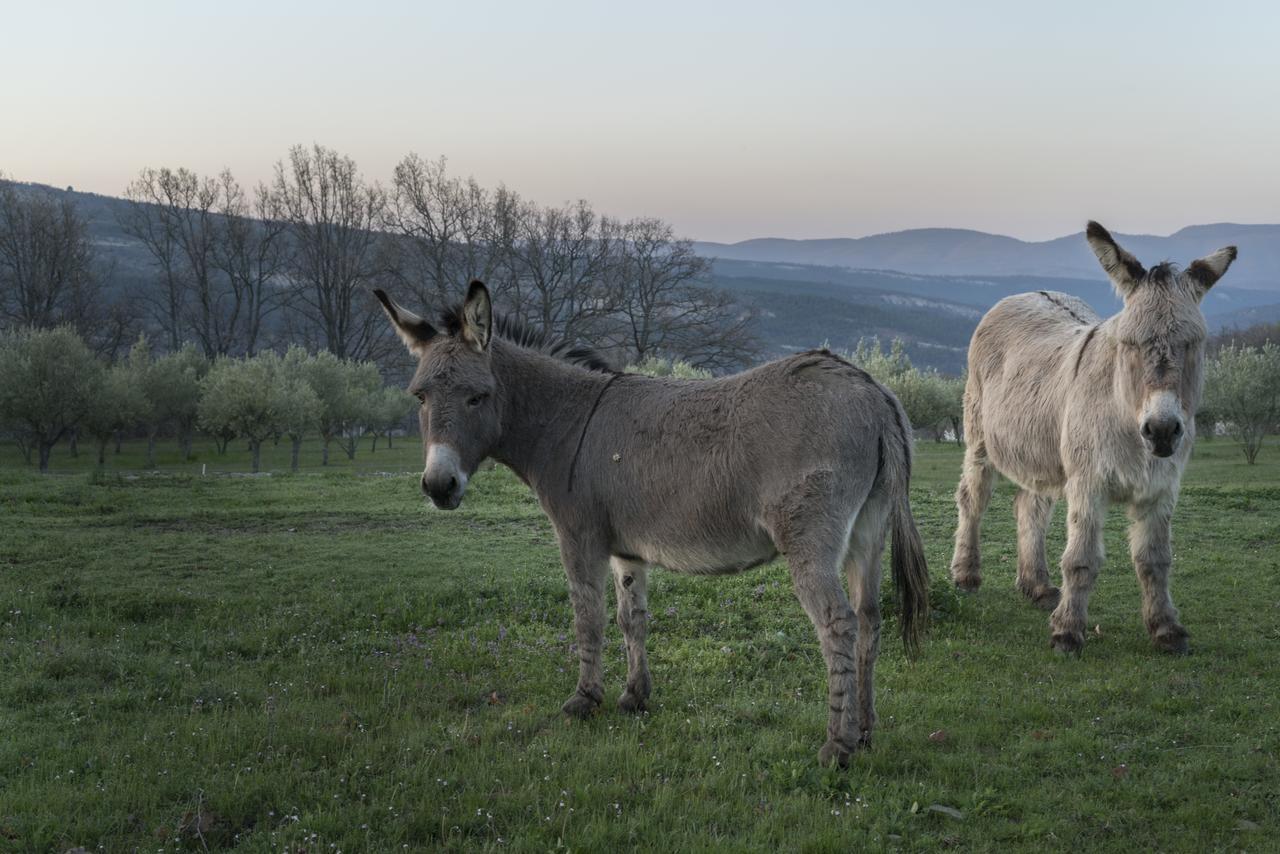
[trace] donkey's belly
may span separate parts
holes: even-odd
[[[626,554],[679,573],[707,575],[733,574],[772,560],[777,554],[774,544],[763,530],[753,534],[748,532],[738,538],[710,539],[688,538],[681,541],[655,538],[633,544]]]
[[[1039,494],[1056,495],[1060,493],[1065,483],[1066,477],[1058,447],[1050,435],[1028,436],[1026,431],[1020,435],[1006,436],[997,430],[984,437],[988,457],[998,472],[1022,488]]]

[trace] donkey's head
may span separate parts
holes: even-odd
[[[469,479],[479,464],[493,450],[501,435],[500,401],[491,367],[489,347],[493,325],[490,293],[480,281],[473,281],[460,311],[449,317],[449,328],[437,330],[430,323],[395,303],[381,290],[374,291],[401,340],[420,361],[408,390],[421,401],[419,415],[425,458],[425,466],[420,487],[438,508],[453,509],[460,504]]]
[[[1136,428],[1149,452],[1158,457],[1171,457],[1181,445],[1199,402],[1206,326],[1199,303],[1237,257],[1236,247],[1228,246],[1190,264],[1184,271],[1166,262],[1147,270],[1098,223],[1089,222],[1086,233],[1088,242],[1125,303],[1112,328],[1120,353],[1117,374],[1118,394],[1134,415]]]

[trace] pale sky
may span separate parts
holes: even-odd
[[[0,2],[0,170],[17,179],[119,195],[142,166],[185,166],[206,173],[228,167],[247,185],[267,177],[292,144],[319,142],[355,157],[366,177],[387,183],[395,163],[408,152],[449,159],[451,171],[492,186],[502,183],[543,204],[585,198],[613,216],[659,215],[696,239],[856,236],[913,227],[954,225],[1039,240],[1076,231],[1092,217],[1122,232],[1165,233],[1202,221],[1280,222],[1280,4],[1273,2],[773,2],[363,2]]]

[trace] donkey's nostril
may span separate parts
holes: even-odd
[[[449,480],[447,492],[451,494],[456,491],[458,483],[456,477],[451,476]]]
[[[1141,433],[1144,437],[1148,439],[1152,437],[1152,430],[1150,422],[1143,422],[1141,429]]]
[[[1181,422],[1175,422],[1173,429],[1173,435],[1177,436],[1181,434],[1183,429]]]

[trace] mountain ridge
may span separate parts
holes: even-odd
[[[1033,276],[1104,279],[1082,231],[1043,241],[1026,241],[1010,236],[963,228],[931,227],[873,234],[867,236],[806,239],[761,237],[732,243],[695,242],[695,250],[704,256],[727,260],[800,264],[948,276]],[[1280,292],[1280,224],[1253,224],[1221,222],[1187,225],[1167,236],[1113,232],[1119,242],[1149,266],[1168,259],[1184,265],[1229,244],[1238,246],[1241,257],[1231,271],[1231,286]]]

